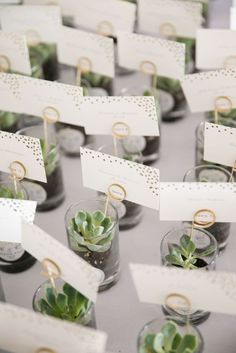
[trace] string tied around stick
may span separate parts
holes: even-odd
[[[103,21],[99,23],[97,27],[97,32],[99,35],[108,36],[106,37],[111,36],[114,34],[114,28],[111,22],[107,21]]]
[[[9,164],[10,175],[11,173],[10,177],[13,181],[15,193],[17,196],[18,190],[18,182],[19,182],[24,179],[24,178],[26,175],[26,168],[23,163],[22,163],[19,161],[14,161]]]
[[[131,130],[128,124],[124,122],[118,121],[120,122],[117,122],[112,125],[112,132],[114,148],[114,153],[118,158],[118,153],[117,140],[124,139],[131,135]]]
[[[121,185],[118,183],[112,183],[108,188],[108,190],[106,194],[105,210],[104,212],[106,216],[107,214],[107,213],[109,201],[111,199],[115,201],[121,202],[125,199],[127,194],[125,188]]]
[[[52,260],[48,258],[47,258],[42,261],[43,272],[42,270],[41,275],[49,279],[54,289],[56,288],[54,280],[60,278],[61,274],[61,271],[59,266]]]
[[[5,55],[0,55],[0,72],[10,72],[11,70],[11,63],[9,58]]]
[[[26,38],[27,44],[30,46],[37,46],[41,41],[41,36],[39,32],[34,29],[28,29],[24,34]]]
[[[157,69],[156,65],[152,62],[148,60],[144,61],[143,60],[140,64],[140,69],[144,74],[152,76],[152,93],[155,98],[157,94]]]
[[[232,111],[233,105],[232,101],[229,97],[225,96],[219,96],[215,99],[214,106],[214,116],[215,124],[219,124],[219,113],[230,113],[231,109]]]
[[[51,106],[48,106],[44,108],[42,112],[43,125],[44,129],[44,136],[46,153],[47,155],[48,149],[48,144],[49,140],[48,131],[48,124],[53,124],[59,121],[60,117],[60,113],[59,112],[56,108]]]
[[[165,22],[160,25],[159,30],[160,35],[167,39],[172,39],[176,38],[177,34],[176,28],[172,23],[168,22]]]
[[[216,219],[216,215],[215,214],[212,210],[208,209],[203,209],[196,211],[193,217],[191,232],[191,236],[190,236],[192,239],[193,235],[194,227],[196,227],[204,229],[211,227],[215,223]]]
[[[168,309],[169,308],[175,312],[181,311],[184,312],[187,318],[186,323],[187,327],[189,327],[190,323],[190,316],[192,308],[192,306],[191,302],[188,297],[182,294],[178,293],[171,293],[167,295],[165,299],[165,305]]]

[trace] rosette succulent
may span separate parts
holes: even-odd
[[[43,156],[45,167],[47,177],[48,176],[49,176],[53,173],[56,168],[58,160],[58,155],[57,146],[52,144],[52,146],[51,144],[47,150],[45,142],[42,138],[40,141]]]
[[[15,193],[13,190],[13,185],[12,188],[11,188],[7,186],[0,185],[0,198],[17,199],[21,200],[25,200],[26,198],[25,192],[22,189],[18,190],[16,194]]]
[[[82,210],[77,212],[75,216],[71,221],[68,227],[68,231],[70,236],[71,245],[74,251],[85,252],[89,250],[92,252],[105,252],[110,249],[111,245],[114,235],[114,223],[111,218],[112,217],[107,217],[104,213],[99,210],[91,214]]]
[[[0,111],[0,130],[6,131],[10,131],[17,122],[17,114],[9,112]]]
[[[58,292],[51,285],[47,286],[45,290],[44,297],[39,300],[36,304],[36,309],[43,314],[55,317],[60,319],[65,320],[72,322],[78,322],[82,324],[87,324],[85,317],[92,305],[91,301],[85,297],[68,284],[66,283],[62,286],[62,291]]]
[[[176,323],[172,321],[168,321],[161,329],[159,333],[156,334],[154,333],[147,334],[144,340],[144,343],[139,352],[142,353],[193,353],[197,352],[200,344],[198,336],[189,333],[183,336],[181,334]]]

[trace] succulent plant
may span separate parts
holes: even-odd
[[[83,320],[88,312],[91,306],[91,302],[85,297],[68,284],[65,283],[62,288],[62,292],[58,292],[51,286],[46,286],[44,297],[39,300],[36,304],[37,310],[43,314],[55,317],[60,319],[65,320],[72,322],[78,322],[82,324],[87,324]]]
[[[46,146],[45,141],[46,140],[40,139],[40,142],[43,156],[45,167],[47,177],[48,176],[50,176],[54,171],[56,167],[58,160],[58,153],[56,145],[51,144],[47,150]]]
[[[82,75],[82,78],[89,82],[90,86],[95,88],[98,87],[106,88],[108,84],[112,81],[111,80],[109,77],[103,76],[102,75],[91,72],[87,73],[83,73]]]
[[[187,334],[183,336],[181,335],[175,322],[170,320],[161,328],[160,332],[156,334],[154,333],[147,334],[144,341],[144,346],[141,348],[140,353],[193,353],[197,352],[199,345],[199,340],[198,336],[191,334]]]
[[[114,221],[112,221],[111,217],[107,217],[103,212],[99,210],[91,214],[82,210],[77,212],[75,216],[71,221],[68,228],[72,248],[76,251],[85,252],[89,250],[93,252],[104,252],[108,250],[111,246],[112,240],[114,236]]]
[[[0,130],[4,130],[3,131],[11,129],[11,128],[17,121],[17,115],[15,113],[0,111]]]
[[[0,198],[16,199],[23,200],[25,199],[25,194],[23,190],[19,190],[16,195],[11,187],[4,186],[0,186]]]
[[[180,239],[180,244],[168,244],[169,253],[165,258],[166,260],[170,265],[177,266],[181,267],[185,269],[195,269],[199,267],[197,262],[202,259],[200,258],[206,257],[212,254],[216,249],[215,245],[210,245],[205,249],[202,251],[196,250],[196,246],[189,235],[185,234],[184,233]]]

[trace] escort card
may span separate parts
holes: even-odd
[[[59,5],[59,0],[23,0],[24,5]]]
[[[113,190],[114,194],[119,194],[119,189],[123,190],[125,199],[144,206],[159,210],[159,170],[154,168],[126,160],[121,158],[115,157],[99,152],[80,147],[82,168],[83,186],[105,193],[107,193],[112,185],[118,185],[117,190]]]
[[[0,242],[8,242],[21,243],[21,222],[33,223],[34,219],[36,210],[37,203],[33,201],[29,201],[12,199],[0,198],[0,226],[1,230],[0,235]]]
[[[236,50],[236,31],[225,29],[200,29],[197,31],[196,52],[196,64],[198,69],[213,69],[232,68],[236,68],[236,58],[235,54]]]
[[[119,65],[125,68],[141,71],[148,74],[169,77],[169,78],[178,79],[182,78],[185,72],[185,45],[174,41],[160,39],[148,36],[138,34],[119,32],[118,35],[118,59]]]
[[[230,8],[230,29],[232,30],[236,30],[236,2],[235,4],[234,2],[233,7]]]
[[[99,34],[116,36],[118,31],[122,31],[133,32],[134,28],[136,13],[136,5],[125,1],[117,0],[77,0],[76,5],[75,12],[75,21],[77,26],[93,31]]]
[[[0,171],[16,175],[20,179],[26,178],[43,182],[46,182],[46,176],[43,157],[40,142],[38,138],[29,137],[6,132],[0,131],[0,154],[1,156]]]
[[[236,159],[236,129],[234,128],[213,124],[209,123],[205,123],[204,138],[204,160],[215,163],[221,164],[226,166],[233,167],[235,163]]]
[[[0,102],[0,109],[7,111],[11,111],[40,117],[44,117],[53,122],[59,121],[62,122],[75,125],[83,125],[82,119],[79,119],[79,113],[80,99],[82,95],[82,88],[75,86],[33,78],[22,76],[20,75],[6,74],[1,73],[0,76],[0,93],[3,93],[4,100]],[[29,102],[29,95],[30,97],[30,105]]]
[[[193,270],[188,270],[166,267],[161,267],[152,265],[138,264],[130,264],[131,273],[139,299],[141,302],[164,305],[168,296],[168,295],[177,293],[186,297],[191,303],[191,310],[204,310],[231,315],[236,314],[236,299],[235,295],[236,285],[236,274],[227,272],[227,273],[222,272]]]
[[[226,181],[226,177],[224,173],[218,175],[218,171],[210,171],[206,169],[201,171],[198,177],[202,182],[194,183],[196,182],[170,183],[161,183],[160,190],[160,219],[163,221],[193,221],[194,215],[198,210],[208,209],[214,212],[216,218],[216,222],[236,222],[236,215],[234,211],[236,206],[236,184],[227,182],[217,183],[213,182],[215,175],[219,181],[219,177],[222,177],[222,181]],[[209,180],[212,182],[206,182]]]
[[[48,352],[63,353],[79,353],[104,353],[107,339],[106,333],[83,326],[36,313],[31,310],[24,309],[19,307],[4,303],[0,303],[0,324],[1,328],[0,333],[0,348],[16,353],[44,353]]]
[[[76,67],[80,67],[80,70],[88,69],[89,71],[110,77],[114,77],[114,44],[112,39],[102,36],[64,26],[62,26],[59,31],[58,46],[58,52],[59,62]]]
[[[145,96],[139,97],[127,97],[84,97],[83,98],[79,107],[80,112],[80,116],[84,118],[86,131],[88,134],[101,135],[112,135],[115,123],[117,125],[127,124],[129,129],[129,134],[139,136],[158,136],[159,134],[158,120],[160,119],[160,109],[156,106],[154,98]]]
[[[4,8],[1,12],[1,25],[3,30],[6,31],[18,32],[20,34],[24,34],[26,38],[28,44],[36,44],[40,42],[53,43],[57,43],[58,31],[59,27],[61,23],[61,19],[60,8],[57,6],[34,6],[27,5],[23,6],[19,6],[9,7]]]
[[[200,27],[203,21],[202,14],[202,4],[196,2],[172,0],[138,0],[138,17],[139,31],[144,33],[157,34],[166,37],[184,37],[195,38],[197,29]]]
[[[0,67],[2,71],[13,71],[21,73],[27,75],[31,75],[31,66],[29,57],[29,53],[25,37],[14,33],[0,31]]]
[[[85,261],[51,236],[35,225],[23,224],[22,227],[22,245],[24,249],[41,262],[46,259],[49,259],[59,266],[61,273],[61,278],[72,286],[92,301],[96,302],[98,288],[103,278],[103,273],[90,265]]]
[[[226,69],[224,70],[212,71],[199,73],[195,74],[185,75],[182,80],[181,84],[186,98],[190,108],[193,113],[210,111],[214,111],[216,104],[224,108],[230,103],[229,110],[236,107],[236,72],[232,69]],[[218,99],[224,97],[221,99],[221,103]]]

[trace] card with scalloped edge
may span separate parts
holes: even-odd
[[[107,334],[101,331],[92,329],[87,327],[57,319],[55,318],[36,313],[30,310],[6,303],[0,303],[0,324],[1,328],[0,333],[0,348],[15,353],[45,353],[49,352],[62,353],[104,353],[107,339]]]
[[[27,75],[31,75],[31,67],[29,55],[29,51],[27,45],[25,37],[16,33],[0,31],[0,68],[5,71],[18,72]]]
[[[97,1],[93,0],[77,0],[72,6],[74,5],[75,23],[79,28],[83,28],[94,32],[108,36],[116,36],[118,31],[123,30],[121,31],[133,32],[135,23],[136,15],[136,10],[137,6],[129,2],[118,0],[101,0]]]
[[[61,122],[79,126],[83,126],[82,116],[79,116],[79,111],[80,101],[83,94],[82,88],[80,87],[54,82],[19,75],[0,73],[0,92],[3,96],[4,100],[1,100],[0,105],[1,110],[10,111],[17,113],[22,113],[34,116],[43,117],[47,118],[49,121],[54,122],[60,121]],[[30,99],[31,104],[29,104],[29,95]]]
[[[80,116],[84,117],[85,125],[85,129],[88,134],[99,135],[110,135],[121,132],[124,128],[124,126],[128,125],[129,135],[134,136],[159,136],[159,127],[158,123],[160,119],[160,108],[155,102],[154,97],[144,96],[138,97],[134,96],[130,97],[119,97],[83,97],[79,106]],[[118,131],[113,131],[117,129]]]
[[[202,4],[197,2],[169,0],[138,0],[138,18],[139,32],[143,33],[156,34],[165,37],[178,37],[195,38],[197,29],[203,24],[202,11]]]
[[[215,222],[236,222],[236,215],[234,211],[236,208],[236,184],[227,182],[227,175],[224,173],[217,170],[212,170],[204,169],[199,172],[198,178],[200,182],[184,182],[170,183],[162,182],[160,186],[160,219],[163,221],[193,221],[194,214],[199,211],[205,209],[211,210],[215,215]],[[204,213],[201,215],[210,221],[211,216]],[[214,182],[214,179],[218,180],[222,177],[222,182]]]
[[[21,222],[29,223],[33,223],[35,216],[37,202],[33,201],[12,199],[0,198],[0,226],[1,230],[0,235],[0,241],[5,242],[21,243]]]
[[[175,294],[183,295],[191,304],[191,310],[205,310],[223,314],[236,315],[236,298],[235,294],[236,286],[236,274],[228,272],[204,271],[198,271],[173,268],[168,267],[143,264],[139,264],[131,263],[130,269],[139,300],[144,303],[165,305],[167,299],[169,304],[181,306],[182,310],[187,309],[185,301]]]
[[[41,147],[39,138],[37,138],[26,136],[0,131],[0,149],[1,159],[0,170],[3,172],[13,174],[20,179],[26,178],[43,182],[47,182],[46,175]]]
[[[235,94],[236,86],[236,70],[232,69],[223,69],[221,70],[204,72],[193,74],[186,75],[182,78],[181,83],[182,87],[190,109],[192,113],[214,111],[216,107],[217,111],[224,110],[231,110],[232,108],[236,108],[236,98]]]
[[[159,170],[157,169],[134,162],[81,147],[81,159],[82,169],[83,185],[88,188],[105,193],[106,194],[112,185],[117,185],[121,186],[121,190],[125,190],[124,194],[124,198],[129,201],[157,210],[159,209]],[[120,192],[114,189],[114,194],[119,196]]]
[[[73,252],[43,230],[37,226],[32,224],[22,224],[22,245],[24,249],[41,262],[46,259],[52,260],[60,269],[60,275],[63,280],[68,283],[92,301],[96,302],[98,289],[104,277],[104,275],[102,271],[93,267]]]
[[[68,65],[73,66],[77,68],[79,67],[81,71],[86,70],[102,75],[110,77],[114,77],[115,73],[114,66],[114,43],[112,39],[99,35],[64,26],[61,26],[59,31],[58,46],[58,58],[61,63]]]
[[[117,36],[118,40],[118,62],[121,67],[141,71],[149,75],[155,75],[162,76],[178,80],[184,76],[185,72],[185,45],[174,41],[156,38],[149,36],[138,34],[123,32],[119,32]]]
[[[62,22],[60,10],[59,6],[43,6],[25,5],[23,6],[9,6],[1,10],[1,26],[4,31],[11,32],[15,32],[25,36],[28,44],[33,45],[37,44],[41,42],[50,43],[57,43],[58,35],[58,30]]]

